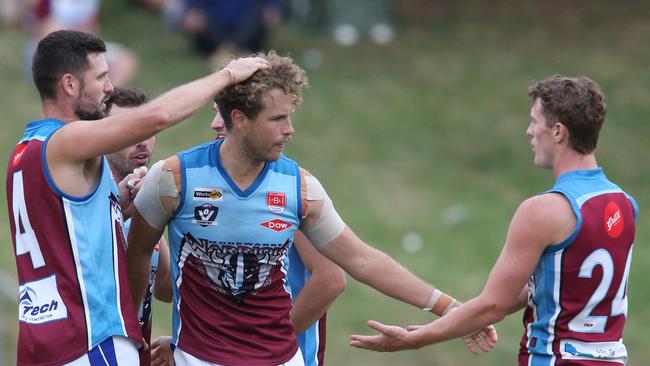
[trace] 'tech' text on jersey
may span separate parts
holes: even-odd
[[[563,194],[570,203],[577,218],[576,230],[563,242],[547,248],[543,254],[529,284],[529,303],[523,318],[526,332],[521,342],[519,365],[624,365],[627,358],[627,352],[622,340],[623,330],[627,314],[627,284],[635,232],[635,226],[638,209],[633,199],[605,177],[601,169],[571,171],[558,177],[554,187],[548,191]]]
[[[298,348],[289,315],[292,301],[285,282],[287,256],[301,219],[300,170],[297,164],[283,156],[277,162],[268,162],[251,186],[242,191],[227,174],[219,160],[219,148],[223,140],[218,140],[178,154],[181,163],[182,187],[179,207],[169,225],[172,273],[174,283],[173,330],[174,342],[180,349],[210,363],[234,365],[276,365],[286,362],[297,352]]]
[[[19,285],[19,330],[17,360],[18,365],[56,365],[74,360],[111,336],[126,336],[140,343],[141,337],[126,278],[126,252],[117,187],[111,176],[107,161],[102,157],[102,176],[94,192],[84,197],[72,197],[60,192],[51,178],[45,158],[45,151],[49,137],[65,124],[60,121],[51,119],[30,122],[8,161],[6,188],[12,238],[14,243]]]

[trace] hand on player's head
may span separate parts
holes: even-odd
[[[257,71],[261,69],[265,69],[269,67],[269,63],[261,57],[248,57],[246,58],[239,58],[228,63],[221,71],[225,71],[228,76],[228,85],[233,85],[241,82],[247,79]]]

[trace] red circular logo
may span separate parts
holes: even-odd
[[[605,231],[610,238],[616,238],[621,235],[624,227],[624,222],[622,212],[619,206],[614,202],[610,201],[605,208],[604,215],[604,225]]]
[[[13,166],[15,167],[17,166],[24,151],[27,146],[27,143],[25,142],[16,147],[14,151],[13,158]]]

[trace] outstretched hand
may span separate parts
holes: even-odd
[[[498,340],[496,329],[493,325],[491,325],[471,335],[466,336],[462,337],[463,340],[467,348],[474,354],[478,354],[478,348],[484,352],[488,352],[494,346]],[[424,327],[424,325],[413,325],[406,328],[409,332],[418,330]]]
[[[381,352],[390,352],[418,348],[418,346],[412,343],[408,336],[409,332],[408,330],[398,326],[385,325],[377,321],[369,320],[367,324],[370,328],[374,329],[380,333],[379,335],[350,335],[350,346]]]
[[[246,58],[239,58],[228,63],[221,71],[226,75],[229,86],[239,83],[247,79],[257,71],[263,69],[270,67],[269,63],[261,57],[248,57]]]
[[[474,354],[478,353],[477,347],[481,349],[483,352],[487,352],[495,345],[498,340],[496,329],[493,325],[490,325],[478,332],[471,335],[466,336],[462,338],[467,348]]]
[[[414,332],[424,327],[423,325],[414,325],[404,328],[397,326],[385,325],[376,321],[370,320],[367,325],[381,334],[377,335],[351,335],[349,345],[356,347],[381,352],[390,352],[411,349],[417,349],[425,345],[419,343],[410,335]],[[472,353],[477,354],[479,349],[487,353],[496,343],[498,339],[497,333],[495,327],[491,325],[476,333],[463,337],[463,340],[466,346]]]

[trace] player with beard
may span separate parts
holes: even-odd
[[[169,252],[164,235],[155,246],[152,254],[151,265],[151,271],[146,292],[143,303],[139,305],[138,316],[145,342],[151,345],[152,317],[153,311],[152,307],[153,297],[161,301],[168,303],[172,301],[172,286],[170,281]],[[135,187],[130,194],[136,194],[135,189],[140,179],[145,175],[148,164],[155,145],[155,135],[145,140],[116,152],[106,155],[111,171],[116,182],[120,182],[128,176],[133,176],[127,183]],[[108,99],[106,111],[107,115],[115,115],[127,112],[132,109],[146,103],[148,99],[145,93],[140,88],[115,88]],[[140,365],[150,365],[152,348],[140,349]],[[130,218],[124,221],[124,232],[128,233],[130,225]]]
[[[76,31],[56,31],[39,41],[33,63],[33,78],[41,98],[44,119],[30,122],[8,161],[6,188],[11,229],[19,282],[19,330],[17,354],[17,365],[56,364],[88,365],[105,358],[111,365],[132,365],[138,363],[138,349],[143,341],[126,279],[125,242],[122,230],[123,214],[128,215],[132,194],[124,181],[116,185],[103,155],[133,145],[186,118],[210,101],[223,88],[246,79],[258,69],[267,67],[266,61],[256,58],[235,60],[219,71],[169,91],[149,103],[122,114],[104,118],[105,102],[113,88],[108,76],[104,42],[96,36]]]
[[[326,340],[326,326],[327,310],[337,297],[344,289],[346,285],[345,274],[342,269],[320,254],[308,241],[302,233],[297,232],[294,239],[294,244],[290,249],[288,256],[289,260],[289,267],[287,278],[293,303],[290,316],[301,352],[305,362],[305,366],[318,366],[324,364]],[[173,354],[171,348],[172,337],[167,336],[160,336],[152,342],[152,365],[173,365]],[[212,109],[215,113],[210,125],[211,129],[217,133],[215,139],[224,138],[227,132],[224,119],[219,112],[218,106],[214,102]]]
[[[177,366],[249,365],[266,366],[291,366],[304,365],[291,321],[291,295],[286,285],[287,256],[299,228],[314,247],[356,279],[392,297],[442,316],[457,305],[454,299],[415,276],[388,256],[360,240],[343,222],[319,181],[296,163],[283,155],[284,146],[293,136],[292,114],[301,101],[301,89],[307,83],[304,72],[288,58],[272,53],[261,56],[271,65],[240,84],[225,89],[214,98],[228,130],[224,138],[192,148],[153,165],[136,199],[128,255],[129,279],[135,300],[141,299],[145,291],[151,250],[167,225],[174,287],[173,330],[174,358]],[[497,341],[494,329],[488,326],[469,347],[487,350]]]

